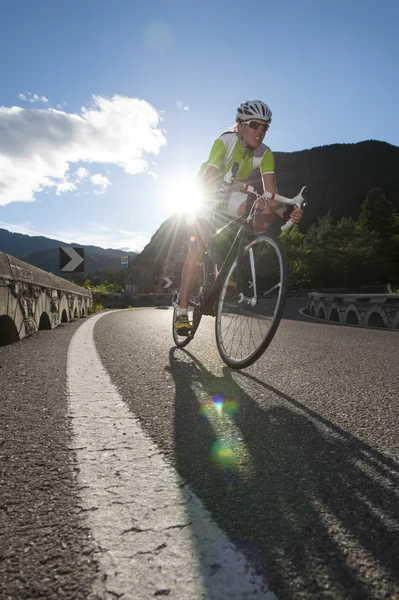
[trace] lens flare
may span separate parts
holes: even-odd
[[[201,415],[206,418],[211,418],[211,416],[216,415],[219,417],[227,417],[233,419],[237,414],[239,409],[239,405],[237,401],[228,398],[224,399],[222,395],[215,395],[211,400],[205,401],[201,403],[200,412]]]
[[[197,181],[195,176],[182,172],[176,172],[176,174],[163,182],[163,197],[167,208],[170,214],[177,213],[189,215],[194,215],[203,209],[203,192]]]
[[[207,423],[211,425],[217,439],[213,444],[211,450],[211,459],[215,466],[221,470],[224,476],[226,486],[230,488],[234,485],[235,478],[238,472],[248,460],[248,453],[239,431],[233,420],[239,411],[239,403],[233,399],[229,398],[224,398],[222,394],[216,394],[212,398],[202,401],[200,407],[200,413],[202,417]]]
[[[213,444],[212,451],[212,456],[214,463],[222,467],[231,467],[234,462],[234,450],[232,441],[226,441],[218,440]]]
[[[226,414],[231,418],[235,417],[238,411],[239,406],[237,401],[231,399],[226,399],[226,400],[223,404],[223,409]]]

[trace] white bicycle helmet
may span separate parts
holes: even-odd
[[[248,121],[254,118],[264,120],[270,123],[272,119],[272,113],[268,106],[263,102],[259,100],[252,101],[248,101],[243,103],[237,108],[236,121]]]

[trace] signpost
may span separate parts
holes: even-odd
[[[134,284],[129,284],[131,285],[126,285],[126,292],[131,295],[136,295],[136,285]]]
[[[124,269],[128,269],[129,263],[129,257],[127,256],[123,257],[121,257],[121,268]]]
[[[70,247],[59,247],[59,257],[60,271],[65,272],[84,272],[84,248]]]
[[[125,293],[127,290],[127,276],[129,264],[129,257],[127,256],[123,256],[125,257],[121,257],[121,268],[125,270],[125,284],[124,282]]]

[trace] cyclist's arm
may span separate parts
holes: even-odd
[[[198,178],[204,193],[205,198],[205,202],[211,202],[213,196],[219,187],[222,178],[221,169],[226,151],[226,145],[218,138],[213,145],[207,162],[203,164],[200,170]]]
[[[274,215],[278,215],[281,219],[287,220],[286,213],[288,207],[288,213],[290,217],[294,223],[299,223],[302,217],[303,211],[297,207],[289,207],[274,200],[268,199],[267,203],[271,211]],[[272,193],[277,193],[275,181],[274,174],[269,174],[267,175],[263,175],[263,183],[265,191],[269,191]]]
[[[277,193],[277,189],[276,185],[274,172],[270,173],[270,172],[262,175],[262,178],[264,190],[273,193]],[[267,202],[268,205],[273,214],[277,215],[283,218],[283,214],[286,209],[286,206],[274,200],[268,199]]]
[[[262,176],[263,186],[264,190],[273,193],[277,193],[275,178],[275,164],[274,157],[272,152],[269,148],[263,157],[260,168]],[[286,207],[277,201],[268,199],[268,205],[270,209],[273,214],[282,217]]]
[[[206,189],[207,191],[212,192],[216,191],[220,183],[221,178],[220,169],[217,167],[212,165],[208,165],[205,169],[202,176],[202,184]]]

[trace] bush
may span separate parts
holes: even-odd
[[[395,290],[390,283],[389,285],[388,283],[387,288],[387,293],[390,294],[399,294],[399,288]]]
[[[103,305],[99,304],[96,304],[91,307],[88,308],[88,314],[92,314],[97,312],[103,309]]]

